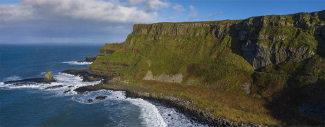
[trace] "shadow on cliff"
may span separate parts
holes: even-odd
[[[274,118],[283,122],[284,125],[289,126],[300,125],[325,126],[325,94],[324,96],[325,90],[325,78],[321,78],[304,76],[291,76],[287,81],[286,87],[280,92],[274,93],[272,99],[268,98],[268,102],[265,106],[270,111],[270,115]]]
[[[241,49],[242,43],[239,39],[238,36],[239,32],[233,28],[236,26],[231,26],[230,35],[232,39],[231,42],[230,50],[231,49],[233,53],[243,57],[243,54]]]
[[[323,27],[316,30],[317,31],[321,34],[314,34],[315,39],[318,41],[317,50],[317,54],[318,54],[323,58],[325,59],[325,27]]]

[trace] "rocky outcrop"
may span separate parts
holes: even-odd
[[[20,80],[12,81],[8,81],[3,83],[6,84],[11,84],[20,86],[23,85],[28,85],[40,83],[46,83],[51,84],[51,82],[56,82],[56,81],[53,77],[51,72],[47,72],[49,73],[45,74],[45,78],[33,78]]]
[[[144,80],[154,80],[164,82],[179,83],[181,83],[183,79],[183,75],[181,73],[171,76],[170,76],[165,73],[162,74],[158,76],[153,77],[153,75],[151,71],[149,69],[146,75],[143,79]]]
[[[266,66],[270,64],[277,64],[286,61],[290,61],[294,62],[306,59],[312,57],[315,53],[311,51],[307,48],[300,48],[296,49],[294,48],[274,47],[268,47],[256,44],[248,44],[242,46],[243,56],[253,67],[255,69],[257,69]]]
[[[89,76],[83,76],[83,80],[81,81],[85,82],[89,82],[100,81],[101,79],[102,78],[98,78]]]
[[[63,87],[63,85],[55,85],[57,86],[53,86],[45,88],[45,90],[50,89],[54,89]]]
[[[94,62],[95,61],[97,56],[86,56],[86,62]]]
[[[99,53],[108,54],[110,54],[114,52],[114,50],[104,49],[99,49]]]
[[[55,82],[57,81],[53,80],[50,81],[44,78],[29,78],[31,79],[26,79],[14,81],[8,81],[3,83],[6,84],[20,85],[18,86],[23,85],[28,85],[38,83],[46,83],[50,84],[51,82]]]
[[[62,93],[67,93],[71,92],[71,90],[67,90]]]
[[[87,100],[89,103],[92,103],[93,101],[94,100],[91,99]]]
[[[71,69],[63,71],[61,73],[71,74],[77,76],[79,76],[83,78],[83,82],[88,82],[99,81],[103,79],[111,77],[111,75],[103,75],[99,73],[95,72],[97,71],[93,71],[90,69],[83,69],[79,70],[75,69]]]

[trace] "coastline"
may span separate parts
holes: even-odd
[[[210,126],[222,126],[245,127],[258,127],[262,125],[254,123],[250,123],[246,124],[244,123],[231,121],[221,117],[213,115],[209,110],[205,109],[201,109],[194,105],[195,102],[185,98],[175,96],[175,95],[166,94],[154,92],[144,87],[138,86],[125,85],[125,82],[121,81],[119,76],[113,77],[102,76],[95,74],[89,73],[89,69],[83,69],[81,70],[68,70],[61,72],[64,73],[86,77],[92,76],[97,78],[100,77],[103,79],[102,83],[93,86],[91,85],[78,88],[74,90],[79,94],[83,94],[86,91],[96,91],[102,89],[117,91],[125,91],[127,98],[140,98],[156,102],[168,107],[172,107],[176,109],[182,113],[188,115],[194,119],[202,123],[206,124]]]

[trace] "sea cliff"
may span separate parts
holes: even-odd
[[[110,85],[109,81],[115,77],[119,77],[122,82],[120,85],[143,87],[153,92],[165,95],[171,95],[188,99],[194,102],[192,105],[198,108],[207,111],[213,115],[233,121],[245,123],[256,123],[262,125],[324,125],[324,113],[313,113],[313,109],[323,110],[325,106],[324,101],[325,83],[325,11],[308,13],[300,13],[288,15],[277,15],[253,17],[243,20],[232,20],[196,22],[140,24],[135,24],[132,32],[123,43],[106,44],[99,49],[99,54],[86,72],[92,74],[105,76],[105,84]]]

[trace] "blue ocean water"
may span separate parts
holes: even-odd
[[[85,60],[85,56],[96,56],[101,45],[44,45],[0,45],[0,126],[133,126],[204,126],[204,125],[194,122],[183,114],[172,108],[165,107],[157,103],[149,102],[143,99],[139,99],[126,98],[123,91],[115,91],[103,90],[91,92],[82,95],[74,93],[73,89],[83,86],[96,84],[100,82],[84,83],[80,77],[66,74],[61,74],[60,72],[67,69],[78,69],[87,68],[90,63],[78,63],[75,61]],[[49,84],[40,84],[25,86],[17,86],[10,84],[4,84],[5,81],[16,80],[30,78],[43,77],[49,71],[53,72],[53,76],[58,82]],[[61,84],[63,87],[57,89],[45,90],[44,88]],[[95,97],[104,95],[108,97],[104,100],[96,100]],[[95,100],[92,103],[88,102],[89,99]],[[71,90],[71,92],[65,93],[63,92]]]

